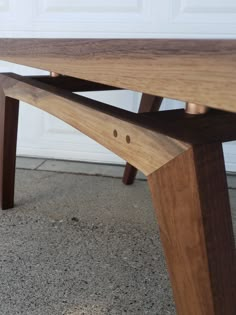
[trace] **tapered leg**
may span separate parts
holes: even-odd
[[[0,90],[0,193],[1,209],[5,210],[14,207],[14,195],[15,173],[16,149],[18,119],[19,101],[11,98],[5,97],[4,93]]]
[[[231,215],[227,187],[222,146],[218,144],[200,145],[192,148],[176,158],[148,177],[154,204],[156,208],[161,237],[164,248],[178,314],[183,315],[231,315],[236,314],[236,256]]]
[[[139,113],[150,112],[158,111],[160,107],[163,100],[163,98],[161,97],[145,94],[143,94],[141,100],[139,109]],[[127,185],[129,185],[133,184],[134,181],[137,173],[137,169],[135,167],[128,163],[126,163],[126,165],[123,177],[123,183]]]

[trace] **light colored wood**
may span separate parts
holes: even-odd
[[[235,246],[224,164],[222,148],[220,143],[195,146],[173,160],[154,173],[148,178],[155,208],[156,208],[161,237],[164,248],[178,314],[183,315],[234,315],[236,310],[236,265]]]
[[[62,92],[56,88],[36,81],[13,74],[0,74],[0,82],[5,94],[10,97],[20,100],[37,107],[59,118],[103,145],[139,169],[146,175],[148,175],[187,149],[189,145],[185,143],[160,134],[138,125],[138,115],[116,108],[110,107],[96,101],[91,100],[81,96],[71,94],[66,92]]]
[[[139,108],[138,113],[142,113],[149,112],[158,111],[160,108],[163,98],[147,94],[143,94],[141,98],[140,104]],[[133,184],[134,181],[137,173],[137,169],[135,167],[128,163],[126,163],[125,170],[123,176],[123,182],[125,185],[129,185]]]
[[[90,39],[0,39],[0,59],[47,70],[79,78],[159,96],[182,100],[188,102],[199,103],[211,107],[219,108],[231,111],[236,111],[236,40],[192,40],[132,39],[114,40]]]

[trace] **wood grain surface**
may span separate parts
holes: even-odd
[[[159,170],[149,176],[149,182],[155,208],[156,208],[161,237],[163,243],[178,314],[183,315],[235,315],[236,305],[236,255],[226,178],[222,148],[220,143],[195,146],[165,165]]]
[[[153,112],[158,111],[162,103],[163,99],[162,97],[155,96],[147,94],[142,94],[142,95],[139,108],[138,113]],[[135,167],[128,163],[126,163],[126,164],[123,176],[123,182],[124,184],[129,185],[133,184],[134,181],[137,173],[137,169]]]
[[[45,111],[62,120],[87,135],[139,169],[146,175],[149,174],[189,148],[189,145],[185,143],[161,134],[155,131],[149,130],[143,125],[139,115],[92,100],[46,84],[32,79],[14,74],[0,74],[0,83],[6,96],[23,101]]]
[[[236,40],[192,40],[148,39],[0,39],[0,60],[4,60],[25,65],[56,72],[70,76],[154,95],[192,102],[236,112]]]

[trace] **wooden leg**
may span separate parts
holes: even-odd
[[[137,173],[137,169],[135,167],[128,163],[126,163],[126,164],[123,176],[123,183],[126,185],[132,185],[135,179]]]
[[[236,255],[231,215],[227,187],[222,148],[221,143],[195,146],[173,160],[149,176],[148,180],[157,214],[161,237],[164,248],[178,314],[183,315],[231,315],[236,314]]]
[[[160,107],[163,100],[163,98],[161,97],[145,94],[143,94],[141,100],[139,109],[139,113],[150,112],[158,111]],[[125,185],[129,185],[133,184],[134,181],[137,173],[137,169],[133,166],[131,164],[127,163],[125,169],[123,177],[123,182]]]
[[[18,119],[19,101],[6,97],[0,90],[0,193],[1,209],[3,210],[11,208],[14,206],[14,195],[15,173],[16,148]]]

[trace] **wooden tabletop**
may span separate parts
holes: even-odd
[[[114,86],[164,97],[204,104],[208,106],[236,112],[236,40],[191,40],[149,39],[0,39],[0,60],[2,60],[55,72],[66,75]]]

